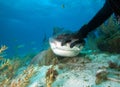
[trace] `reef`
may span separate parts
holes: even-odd
[[[24,59],[24,61],[22,58],[18,57],[9,58],[5,58],[5,56],[3,56],[3,55],[5,51],[8,47],[4,45],[2,47],[1,45],[0,52],[0,87],[26,87],[29,83],[30,79],[34,73],[34,69],[33,66],[29,65],[26,65],[26,64],[30,58],[33,56],[29,55],[25,56]]]
[[[87,42],[84,48],[81,53],[77,56],[73,57],[60,57],[55,55],[49,46],[47,46],[48,48],[40,52],[36,55],[37,54],[28,54],[22,57],[18,56],[16,56],[12,58],[5,58],[4,54],[6,54],[6,52],[5,52],[8,47],[4,45],[0,47],[0,87],[74,87],[119,87],[120,85],[120,61],[119,63],[120,57],[120,43],[120,27],[114,20],[112,16],[105,24],[101,25],[102,26],[96,30],[99,35],[97,38],[94,32],[90,33],[87,38]],[[60,28],[56,27],[53,30],[53,35],[57,35],[58,31],[59,33],[59,29]],[[115,53],[119,53],[117,54],[109,54],[105,52]],[[93,50],[90,53],[89,50]]]
[[[97,40],[97,44],[98,48],[102,51],[106,51],[112,53],[120,53],[120,48],[119,50],[120,46],[120,43],[119,45],[120,41],[120,26],[117,22],[116,19],[115,21],[113,16],[111,17],[110,17],[108,21],[100,26],[99,30],[98,28],[99,34],[99,38]]]
[[[87,39],[86,42],[86,49],[90,49],[94,51],[100,52],[100,51],[112,53],[120,53],[120,48],[119,50],[120,46],[120,43],[119,45],[120,41],[120,24],[118,24],[114,17],[115,16],[111,16],[108,20],[99,27],[96,30],[89,33],[86,39]]]

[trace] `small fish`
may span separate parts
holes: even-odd
[[[18,44],[17,48],[22,48],[26,46],[23,44],[19,45]]]
[[[33,47],[32,50],[37,50],[37,48],[35,47]]]
[[[17,42],[19,40],[17,39],[13,39],[14,42]]]
[[[63,8],[65,8],[65,5],[63,4],[60,6]]]
[[[36,44],[36,42],[34,41],[32,41],[31,44],[32,45]]]

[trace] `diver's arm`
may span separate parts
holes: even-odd
[[[75,45],[80,43],[84,45],[85,42],[84,39],[87,35],[87,34],[93,30],[94,30],[98,27],[103,23],[112,15],[113,11],[108,1],[109,0],[106,0],[106,1],[103,7],[102,6],[102,10],[101,8],[100,10],[93,18],[89,23],[85,25],[76,33],[72,35],[69,36],[77,39],[78,39],[78,40],[72,43],[71,43],[70,47],[74,47]],[[62,45],[65,45],[66,43],[71,41],[71,38],[68,38],[62,41]]]
[[[112,15],[113,11],[108,1],[109,0],[106,0],[106,1],[104,5],[101,10],[97,13],[89,23],[81,28],[78,32],[79,39],[80,38],[85,38],[89,32],[90,32],[98,27],[103,23]]]

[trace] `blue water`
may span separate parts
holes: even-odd
[[[48,35],[45,37],[49,37],[52,35],[53,29],[53,28],[57,26],[57,27],[64,28],[69,30],[76,31],[83,25],[89,21],[103,5],[104,4],[104,0],[0,0],[0,45],[4,45],[8,46],[7,55],[9,57],[16,55],[24,55],[28,53],[38,52],[43,49],[44,49],[44,46],[42,44],[44,43],[43,38],[44,40],[45,35]]]

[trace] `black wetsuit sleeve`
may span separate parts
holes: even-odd
[[[98,27],[103,23],[112,15],[113,11],[108,1],[109,0],[106,0],[105,4],[104,5],[99,11],[92,19],[91,21],[80,29],[78,33],[78,36],[80,36],[79,38],[85,38],[89,32],[90,32]],[[81,36],[81,35],[82,35],[83,36]]]

